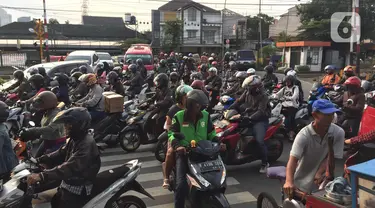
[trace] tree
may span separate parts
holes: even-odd
[[[269,16],[266,14],[261,13],[256,16],[250,17],[252,16],[247,17],[247,39],[254,40],[258,40],[259,38],[259,22],[261,19],[262,23],[262,40],[268,38],[269,36],[269,26],[274,23],[274,18]]]
[[[57,19],[53,18],[50,18],[48,22],[50,23],[48,24],[60,24]]]
[[[281,51],[277,48],[272,46],[272,45],[268,45],[264,47],[260,50],[262,50],[263,58],[268,58],[276,54],[276,52]]]
[[[331,41],[331,36],[330,32],[331,22],[330,20],[333,13],[338,12],[352,12],[352,0],[332,0],[328,1],[324,0],[312,0],[310,3],[297,6],[297,11],[300,18],[302,24],[299,28],[300,33],[299,33],[298,37],[305,40],[314,40]],[[360,0],[360,11],[359,13],[361,17],[361,39],[375,39],[375,11],[374,0]],[[349,18],[345,18],[339,25],[338,32],[342,31],[344,27],[351,29]],[[350,33],[346,35],[342,33],[340,34],[344,37],[350,37]]]
[[[149,42],[149,41],[144,39],[138,38],[129,38],[125,40],[120,42],[119,43],[122,48],[128,48],[133,44],[148,44]]]
[[[291,35],[286,35],[288,34],[284,31],[282,32],[280,32],[277,37],[277,39],[276,37],[277,42],[289,42],[293,40],[291,39],[293,39]]]
[[[65,24],[70,24],[69,20],[67,20],[66,19]]]
[[[182,35],[182,21],[178,20],[174,20],[176,21],[166,21],[164,26],[163,28],[164,32],[163,36],[162,43],[163,50],[168,51],[176,50],[176,49],[180,47],[181,43]]]

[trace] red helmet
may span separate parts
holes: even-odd
[[[345,81],[344,85],[350,85],[358,87],[358,88],[361,87],[361,81],[358,77],[354,76],[349,78]]]
[[[216,60],[215,62],[214,60],[212,63],[213,66],[216,66],[217,64]]]

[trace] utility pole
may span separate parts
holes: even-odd
[[[286,53],[286,44],[288,35],[288,31],[289,17],[289,11],[288,9],[287,20],[286,25],[285,36],[284,41],[283,56],[283,64],[285,67],[285,63],[286,57],[285,59]]]
[[[44,18],[44,30],[45,46],[46,52],[47,62],[51,61],[50,60],[49,51],[48,36],[47,20],[46,11],[46,7],[45,0],[43,0],[43,4]]]
[[[34,29],[34,31],[35,31],[37,35],[37,39],[39,39],[40,58],[41,62],[42,62],[44,58],[43,57],[43,37],[44,39],[43,34],[44,36],[43,27],[43,21],[42,23],[41,19],[37,19],[39,20],[36,20],[36,25]]]
[[[224,14],[226,10],[226,6],[227,0],[225,0],[224,5],[224,9],[222,11],[222,26],[221,31],[222,47],[222,54],[221,56],[223,60],[224,58],[224,49],[225,51],[224,47],[225,49],[224,42],[225,42],[224,38],[225,40],[224,35],[224,24],[225,14]],[[222,66],[224,67],[223,63]]]
[[[356,15],[359,14],[359,0],[353,0],[353,10],[352,15],[353,27],[352,32],[354,32],[351,37],[357,39],[356,42],[356,72],[359,77],[360,75],[360,36],[359,38],[361,28],[360,27],[360,20],[358,20],[356,19]],[[353,47],[353,43],[351,43],[351,48]]]
[[[263,55],[261,50],[262,48],[262,20],[260,16],[259,17],[259,36],[258,43],[259,41],[258,48],[259,46],[258,53],[258,69],[260,69],[262,64],[260,62],[261,58],[263,62]],[[259,0],[259,16],[261,13],[261,0]]]

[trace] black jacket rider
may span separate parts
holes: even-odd
[[[268,88],[272,86],[272,85],[276,85],[278,83],[278,79],[276,75],[272,73],[270,74],[271,73],[266,73],[262,79],[263,84],[265,88]]]

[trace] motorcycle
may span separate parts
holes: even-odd
[[[219,102],[213,109],[214,113],[210,115],[212,122],[214,122],[219,119],[221,119],[224,112],[226,110],[235,102],[235,99],[227,95],[225,95],[220,97]]]
[[[147,196],[152,199],[154,199],[136,180],[141,168],[141,163],[138,163],[138,160],[132,160],[125,164],[114,169],[102,172],[98,174],[93,184],[93,189],[90,196],[91,200],[85,204],[84,208],[105,207],[128,207],[133,206],[139,208],[147,208],[146,204],[139,198],[131,195],[121,196],[128,191],[134,190]],[[27,207],[27,199],[34,199],[32,202],[34,208],[50,207],[50,203],[49,201],[55,193],[54,191],[35,193],[35,188],[37,188],[39,184],[30,186],[27,185],[27,176],[34,172],[40,172],[43,168],[37,163],[36,159],[32,157],[24,161],[14,168],[12,178],[4,184],[2,192],[0,196],[0,207],[11,207],[18,208]]]
[[[187,149],[187,162],[189,170],[186,176],[190,188],[186,200],[188,207],[215,207],[226,208],[231,207],[225,196],[226,184],[226,169],[220,155],[220,145],[217,144],[208,140],[202,140],[198,142],[192,140],[190,145]],[[169,190],[175,192],[176,190],[176,171],[174,168],[170,175],[169,182],[170,180],[170,186]],[[184,135],[180,133],[175,133],[174,135],[178,140],[184,139]]]
[[[238,165],[252,162],[259,159],[259,149],[256,141],[253,134],[250,130],[251,124],[245,119],[238,118],[238,113],[234,110],[230,110],[224,115],[225,119],[221,121],[215,123],[216,132],[219,140],[227,145],[227,149],[226,153],[223,153],[222,156],[225,164],[230,165]],[[269,120],[269,126],[267,130],[265,138],[264,138],[266,146],[268,149],[268,160],[272,162],[276,161],[281,155],[283,151],[283,140],[282,142],[283,135],[277,134],[278,131],[283,124],[284,118],[282,115],[275,117],[271,117]],[[244,152],[243,152],[246,156],[242,158],[239,158],[238,155],[240,153],[241,145],[245,145]]]
[[[14,143],[13,149],[19,159],[21,160],[25,158],[27,158],[28,154],[31,150],[31,146],[27,146],[31,144],[29,141],[29,143],[21,141],[20,138],[16,138],[11,142],[15,142]],[[28,121],[28,125],[27,127],[35,127],[35,123],[32,121]],[[20,128],[19,132],[21,130]],[[24,126],[26,127],[26,125]],[[17,133],[16,135],[18,135]]]

